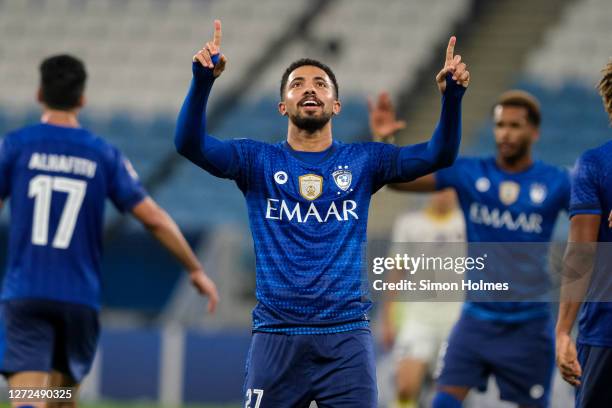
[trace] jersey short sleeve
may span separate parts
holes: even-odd
[[[571,175],[571,195],[569,212],[571,217],[580,214],[589,214],[600,215],[602,212],[599,196],[599,165],[597,155],[592,151],[587,151],[579,158]]]
[[[120,212],[130,211],[133,207],[145,198],[147,194],[140,182],[137,174],[129,160],[122,155],[116,148],[113,152],[113,161],[111,164],[111,170],[112,174],[110,178],[110,184],[108,189],[109,193],[109,197],[113,203]]]

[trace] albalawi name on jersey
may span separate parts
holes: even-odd
[[[305,223],[311,218],[319,223],[328,222],[328,220],[347,221],[351,219],[360,219],[355,211],[357,207],[357,203],[352,200],[344,200],[338,203],[331,201],[328,208],[321,212],[316,206],[314,202],[311,202],[307,209],[303,209],[300,202],[288,203],[284,200],[267,198],[266,219],[291,221],[295,219],[299,223]]]
[[[40,153],[34,152],[31,156],[29,161],[28,168],[32,170],[38,170],[65,173],[69,173],[90,178],[94,178],[96,170],[97,163],[81,157],[61,155]]]

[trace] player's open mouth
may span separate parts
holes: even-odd
[[[323,105],[320,101],[314,98],[309,98],[301,101],[300,100],[299,106],[307,108],[315,108],[319,107]]]

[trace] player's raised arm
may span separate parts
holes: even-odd
[[[191,282],[199,292],[201,294],[209,298],[208,309],[210,313],[214,312],[219,299],[215,283],[204,273],[205,272],[177,225],[169,215],[150,198],[145,198],[132,209],[132,213],[152,234],[162,245],[166,247],[185,268],[188,271]]]
[[[192,65],[193,77],[189,91],[186,97],[178,117],[174,140],[176,149],[179,153],[197,165],[217,176],[229,178],[235,159],[236,152],[230,143],[223,142],[207,134],[206,125],[206,109],[207,101],[215,79],[224,71],[227,59],[220,51],[222,34],[220,21],[215,19],[213,40],[206,43],[204,47],[194,55]]]
[[[454,36],[449,39],[444,66],[436,77],[437,84],[442,94],[442,107],[439,121],[429,142],[400,148],[399,178],[414,179],[433,172],[439,169],[452,165],[458,154],[461,137],[461,100],[470,80],[470,76],[465,63],[461,62],[461,56],[453,55],[456,40]]]
[[[406,122],[397,119],[395,108],[388,93],[384,91],[378,95],[375,102],[368,98],[369,125],[373,140],[379,142],[393,143],[395,138],[395,134],[406,127]],[[398,183],[392,183],[388,185],[391,189],[399,191],[422,192],[430,192],[435,191],[436,187],[435,173],[431,173],[410,182]]]
[[[454,36],[449,39],[443,68],[436,76],[437,85],[442,95],[442,107],[439,121],[431,138],[428,142],[403,147],[399,148],[396,157],[391,165],[384,172],[381,180],[383,184],[415,180],[443,168],[451,166],[454,162],[458,154],[461,137],[461,100],[470,80],[470,75],[466,65],[461,60],[461,56],[453,55],[456,39]],[[435,178],[429,177],[420,182],[414,189],[406,188],[411,191],[433,191],[436,187]],[[378,133],[373,128],[373,134]]]

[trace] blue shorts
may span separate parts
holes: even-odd
[[[245,407],[276,408],[307,408],[312,400],[316,401],[319,408],[373,408],[377,406],[377,394],[374,349],[370,329],[360,329],[352,331],[332,334],[294,335],[257,332],[253,335],[247,359],[244,391],[245,399]]]
[[[480,320],[464,312],[450,334],[448,345],[442,361],[441,373],[437,381],[438,385],[470,387],[485,391],[489,375],[494,375],[500,391],[500,398],[521,405],[546,408],[549,404],[551,386],[554,369],[554,337],[552,320],[548,318],[512,323]]]
[[[79,383],[90,370],[95,355],[99,334],[98,311],[84,305],[39,299],[5,300],[0,306],[0,372],[6,376],[14,373],[28,371],[38,371],[49,372],[53,370],[63,373]]]
[[[576,408],[609,408],[612,403],[612,348],[608,347],[601,347],[578,344],[578,359],[582,369],[581,384],[577,389],[576,396]]]

